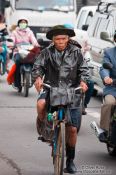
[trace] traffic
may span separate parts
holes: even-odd
[[[2,170],[2,174],[8,175],[7,169],[11,175],[16,174],[21,175],[42,174],[46,174],[62,175],[66,173],[71,174],[84,174],[99,175],[103,174],[114,175],[115,173],[114,160],[116,156],[116,20],[116,0],[102,0],[94,5],[90,6],[82,7],[77,14],[77,6],[78,2],[73,0],[69,1],[52,1],[46,4],[46,1],[30,2],[19,0],[5,1],[4,10],[4,14],[0,13],[0,77],[1,93],[0,97],[1,125],[0,123],[1,136],[0,157]],[[24,155],[28,157],[27,152],[31,149],[32,161],[29,157],[30,165],[28,167],[28,162]],[[105,158],[101,164],[97,163],[104,153]],[[88,157],[88,161],[84,162],[84,155]],[[29,139],[27,144],[25,139],[26,135]],[[100,157],[96,157],[97,150]],[[108,159],[112,162],[108,164]],[[30,125],[33,129],[29,130]],[[20,146],[23,147],[19,152]],[[13,154],[13,148],[14,152],[19,154]],[[34,146],[36,150],[32,150]],[[83,162],[81,162],[81,155]],[[44,163],[46,167],[44,170]],[[18,147],[18,153],[16,150]],[[10,140],[11,136],[12,142]],[[13,141],[13,146],[11,147]],[[23,159],[20,157],[22,155]]]

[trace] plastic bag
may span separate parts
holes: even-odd
[[[14,81],[14,77],[16,69],[16,65],[13,60],[10,60],[8,63],[7,67],[8,73],[7,77],[7,81],[9,85],[13,83]]]

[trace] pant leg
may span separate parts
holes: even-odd
[[[85,94],[84,105],[86,108],[87,106],[87,105],[90,101],[91,97],[93,93],[94,86],[94,82],[91,80],[90,79],[87,83],[88,89]]]
[[[109,126],[111,114],[111,111],[112,105],[116,104],[116,100],[115,97],[114,97],[111,95],[106,95],[104,99],[103,106],[102,104],[101,111],[100,126],[101,128],[108,131],[109,130]]]

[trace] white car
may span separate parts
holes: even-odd
[[[96,11],[97,7],[98,6],[85,6],[81,8],[76,19],[75,26],[74,25],[74,30],[76,34],[77,35],[73,38],[76,40],[82,45],[83,42],[88,39],[87,29],[88,27],[91,23],[91,21]]]

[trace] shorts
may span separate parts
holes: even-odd
[[[68,115],[67,119],[68,117],[67,121],[68,120],[67,124],[74,127],[78,128],[80,126],[82,113],[82,109],[81,105],[79,106],[74,108],[70,108],[69,106],[67,114],[68,114]],[[49,103],[49,92],[48,91],[45,91],[41,92],[38,96],[37,101],[41,99],[46,99]]]

